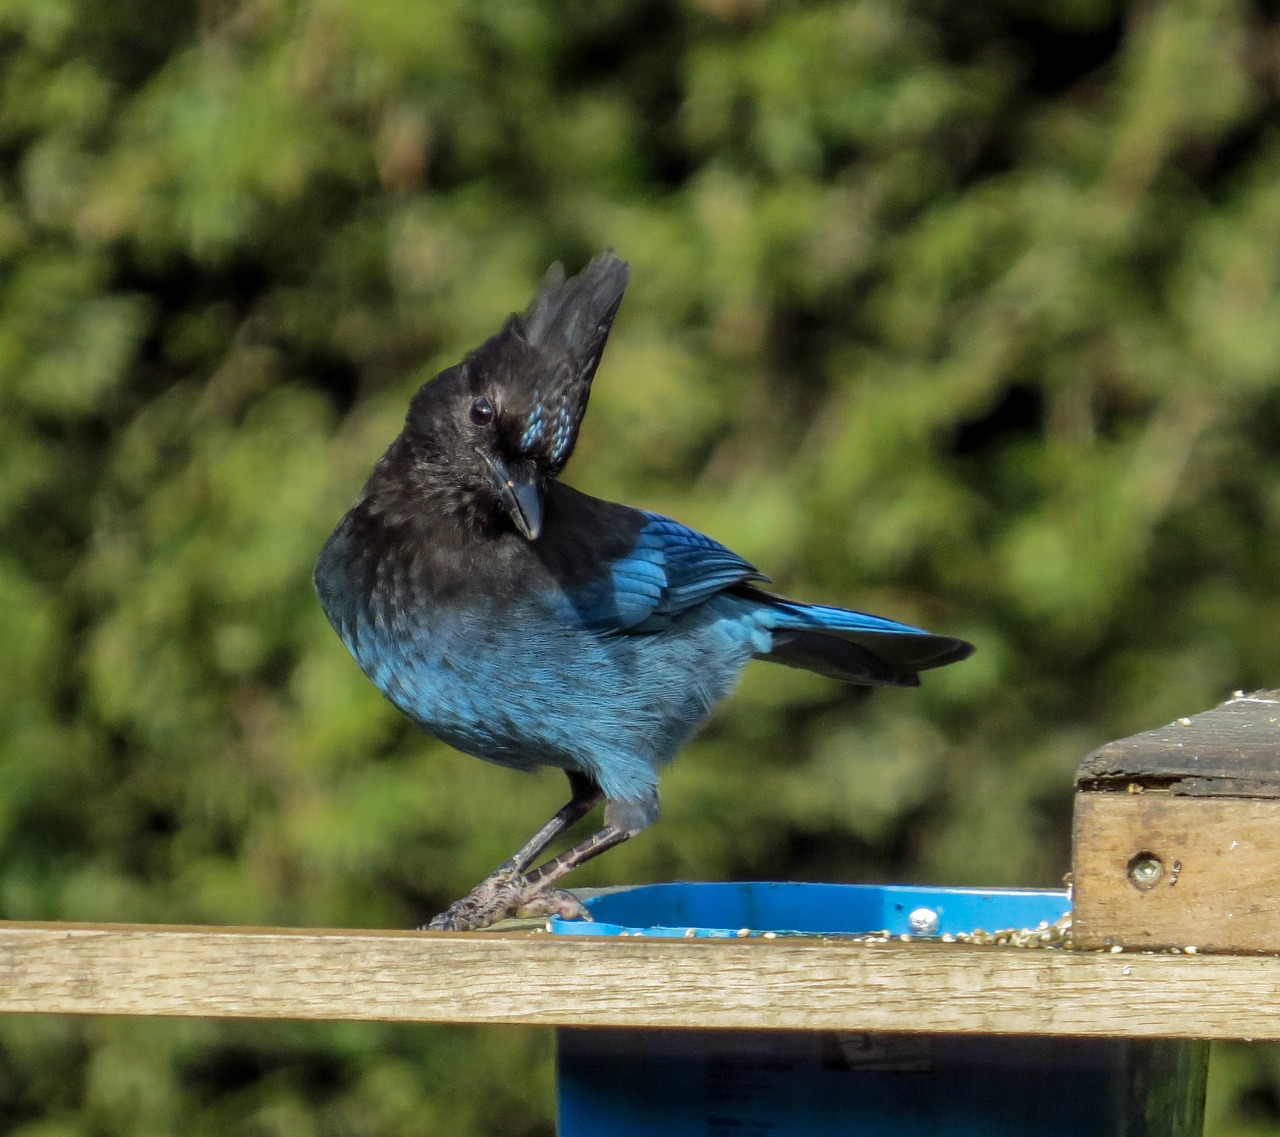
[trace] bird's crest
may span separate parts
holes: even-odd
[[[507,412],[521,425],[517,441],[522,452],[538,460],[548,474],[558,474],[572,453],[600,358],[629,278],[629,266],[610,251],[597,256],[576,276],[566,279],[562,265],[555,262],[548,271],[539,290],[524,313],[511,317],[503,331],[475,352],[472,359],[484,369],[498,365]]]

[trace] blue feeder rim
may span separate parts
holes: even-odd
[[[901,885],[832,884],[786,882],[679,882],[610,890],[593,895],[583,901],[593,920],[551,920],[552,932],[563,935],[733,938],[771,933],[778,935],[858,936],[879,932],[923,938],[1011,928],[1034,928],[1056,922],[1071,910],[1069,894],[1061,889],[988,889]]]

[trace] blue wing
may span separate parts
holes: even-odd
[[[674,617],[702,603],[733,584],[751,580],[767,580],[755,567],[721,544],[666,517],[646,512],[647,523],[640,529],[631,551],[605,564],[603,573],[590,583],[576,588],[569,599],[582,626],[595,631],[650,632],[666,626]]]

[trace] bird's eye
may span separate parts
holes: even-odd
[[[474,400],[470,409],[470,417],[472,422],[479,426],[486,426],[492,423],[495,417],[495,409],[491,401],[487,397],[481,396]]]

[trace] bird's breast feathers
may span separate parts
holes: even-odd
[[[393,704],[430,733],[468,753],[518,769],[549,765],[589,772],[613,796],[638,798],[651,790],[657,773],[731,687],[756,646],[739,613],[707,601],[679,612],[673,606],[669,566],[652,552],[614,559],[595,578],[541,561],[526,563],[518,586],[474,588],[464,593],[430,576],[430,558],[415,561],[389,545],[385,559],[369,560],[370,542],[360,544],[361,556],[345,557],[343,539],[321,559],[316,580],[326,612],[359,665]],[[653,533],[638,546],[658,545]]]

